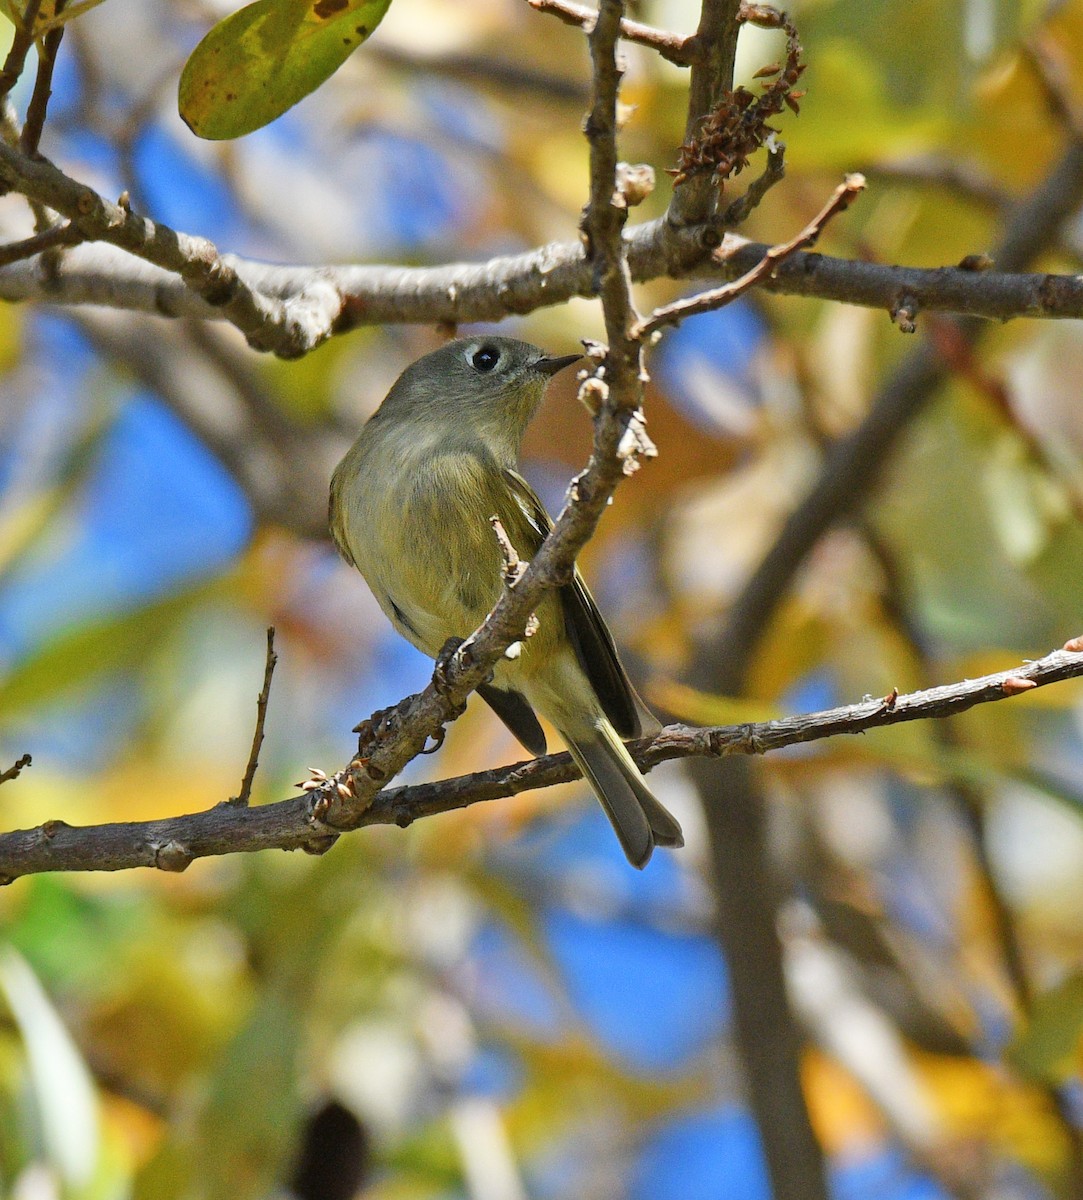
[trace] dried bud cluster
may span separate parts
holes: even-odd
[[[766,123],[786,107],[797,113],[803,92],[794,89],[805,68],[796,28],[786,14],[763,4],[743,4],[738,14],[739,20],[768,28],[784,29],[787,37],[786,62],[762,67],[754,78],[776,76],[759,97],[742,86],[724,92],[718,105],[703,120],[697,136],[680,147],[677,167],[669,170],[676,187],[692,176],[709,172],[720,188],[728,178],[741,172],[752,156],[776,130]]]

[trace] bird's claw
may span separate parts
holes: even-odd
[[[463,645],[464,639],[450,636],[444,644],[436,658],[433,675],[433,685],[437,692],[443,695],[450,690],[451,684],[448,678],[448,672],[452,658],[458,649]]]

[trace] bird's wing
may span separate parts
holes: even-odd
[[[547,752],[546,736],[532,707],[522,694],[513,690],[500,688],[491,684],[481,684],[476,691],[515,737],[529,752],[538,758]]]
[[[577,569],[573,581],[558,589],[567,631],[579,662],[597,694],[603,710],[620,737],[625,739],[640,736],[642,727],[635,693],[620,661],[611,634]],[[551,527],[551,520],[530,485],[516,472],[505,469],[503,474],[523,515],[538,538],[528,551],[532,556]],[[513,544],[516,536],[511,532]]]

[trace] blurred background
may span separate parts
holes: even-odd
[[[578,784],[343,838],[323,859],[279,853],[195,862],[185,875],[33,876],[0,891],[0,1195],[18,1200],[264,1196],[493,1199],[767,1200],[769,1179],[732,1037],[729,971],[716,939],[703,820],[684,770],[671,763],[650,780],[684,825],[689,846],[630,871],[598,807]],[[0,767],[29,751],[34,766],[0,790],[0,827],[145,819],[203,809],[237,792],[249,749],[269,624],[280,652],[254,802],[284,798],[312,766],[335,770],[351,757],[354,723],[426,684],[431,667],[392,630],[325,535],[330,470],[404,365],[441,341],[435,328],[361,329],[292,364],[252,354],[233,330],[108,311],[0,308]],[[647,417],[661,456],[621,489],[583,566],[640,689],[663,715],[702,723],[759,719],[977,675],[1042,654],[1082,631],[1083,331],[1078,322],[1011,322],[961,358],[888,465],[868,512],[822,539],[774,619],[739,700],[688,685],[694,639],[709,636],[819,470],[826,446],[858,424],[885,376],[915,344],[880,311],[761,294],[669,333],[652,356]],[[759,759],[788,993],[804,1039],[800,1078],[838,1200],[1079,1195],[1083,1006],[1083,692],[1066,684],[940,724],[914,724]],[[268,128],[232,144],[200,143],[176,117],[176,80],[187,53],[231,4],[112,0],[71,24],[60,54],[43,152],[102,192],[237,254],[274,261],[441,263],[573,240],[586,189],[587,50],[583,35],[512,0],[397,0],[376,34],[328,84]],[[822,250],[850,257],[936,267],[994,247],[1005,213],[1051,170],[1083,104],[1083,4],[987,0],[802,0],[792,5],[809,65],[801,116],[780,118],[789,174],[752,216],[748,236],[783,241],[808,221],[846,170],[865,170],[870,191],[826,236]],[[623,157],[655,165],[660,184],[636,218],[664,211],[687,103],[687,74],[629,45]],[[561,376],[527,437],[524,472],[553,509],[590,448],[590,422]],[[462,773],[523,757],[489,710],[473,702],[438,754],[411,764],[408,781]],[[559,353],[601,333],[598,304],[582,300],[498,326]],[[699,17],[693,0],[642,0],[640,18],[688,33]],[[781,53],[776,35],[746,28],[738,61],[742,79]],[[1049,269],[1080,270],[1083,225],[1073,219],[1052,240]],[[0,202],[4,239],[29,232],[25,203]],[[671,281],[639,289],[642,310],[680,294]]]

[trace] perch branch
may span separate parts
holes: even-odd
[[[323,851],[332,839],[317,817],[335,783],[333,778],[303,794],[256,808],[240,808],[227,802],[201,812],[158,820],[78,827],[52,820],[34,829],[0,833],[0,875],[7,883],[21,876],[45,871],[120,870],[143,866],[175,871],[202,857],[277,848]],[[1008,699],[1040,687],[1083,676],[1083,639],[1075,639],[1064,649],[998,673],[895,697],[890,705],[885,699],[868,699],[849,706],[759,723],[698,728],[675,724],[629,747],[644,770],[673,759],[763,754],[794,745],[911,721],[952,716],[980,704]],[[366,807],[349,814],[349,828],[394,824],[405,828],[415,820],[575,779],[579,773],[568,754],[561,753],[506,767],[436,782],[386,789]]]

